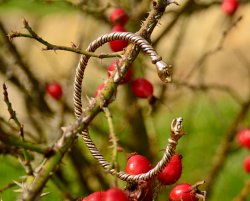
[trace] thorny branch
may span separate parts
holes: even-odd
[[[21,130],[19,130],[22,141],[25,142],[24,135],[23,125],[20,123],[16,115],[16,112],[13,110],[12,105],[9,99],[6,84],[5,86],[5,82],[3,85],[3,90],[4,100],[7,106],[11,117],[9,118],[13,119],[16,124],[19,128]],[[28,175],[30,175],[34,172],[33,171],[28,155],[28,154],[26,149],[23,149],[24,161],[22,161]]]
[[[118,143],[118,139],[115,133],[114,127],[112,119],[112,115],[109,109],[110,108],[104,107],[103,106],[103,110],[107,119],[108,123],[109,129],[110,140],[112,144],[111,146],[113,151],[112,156],[112,160],[113,168],[117,168],[117,157]]]
[[[28,89],[25,85],[24,87],[24,82],[21,81],[17,78],[12,76],[10,79],[12,81],[23,91],[29,101],[33,100],[34,104],[37,108],[41,108],[44,112],[51,112],[51,111],[44,99],[44,92],[40,87],[41,85],[38,80],[33,74],[30,70],[28,65],[25,63],[14,44],[10,42],[7,36],[8,35],[3,25],[0,20],[0,32],[3,36],[3,38],[11,55],[14,59],[16,64],[17,64],[27,77],[28,79],[29,84],[29,88]],[[5,64],[4,59],[0,59],[0,64],[2,64],[0,69],[5,68],[4,71],[7,71],[11,70],[7,68]]]
[[[16,115],[16,112],[13,110],[11,102],[9,100],[7,89],[7,87],[5,83],[3,85],[3,90],[4,100],[6,104],[10,115],[10,119],[13,119],[16,124],[20,129],[20,133],[23,134],[23,126],[19,121]]]
[[[52,50],[54,51],[61,50],[73,52],[78,54],[87,55],[92,57],[101,58],[99,59],[106,58],[121,57],[121,52],[119,52],[107,54],[106,53],[96,54],[92,52],[89,52],[84,50],[78,49],[77,45],[73,44],[71,45],[74,47],[70,47],[55,45],[48,42],[42,38],[34,31],[33,30],[25,19],[23,19],[24,28],[30,33],[28,34],[17,32],[13,32],[7,35],[9,36],[10,41],[17,37],[24,37],[33,39],[37,41],[46,46],[46,48],[42,50]]]

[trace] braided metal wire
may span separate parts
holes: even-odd
[[[170,82],[171,80],[171,67],[167,65],[148,42],[143,38],[139,36],[129,32],[114,32],[107,34],[103,35],[95,40],[91,43],[89,45],[87,49],[86,50],[90,52],[95,52],[95,50],[104,44],[111,41],[116,40],[126,40],[137,45],[146,53],[150,56],[152,63],[156,65],[157,71],[159,76],[162,81],[166,82]],[[78,119],[81,114],[82,114],[81,91],[81,87],[85,68],[86,68],[90,56],[83,55],[81,57],[76,70],[76,73],[74,85],[74,96],[73,98],[74,102],[75,114]]]
[[[106,161],[93,142],[90,137],[88,132],[84,130],[81,134],[84,141],[91,153],[94,158],[98,161],[100,165],[110,173],[125,181],[130,181],[148,180],[154,177],[160,173],[164,168],[174,154],[178,139],[183,135],[183,133],[182,118],[177,118],[172,121],[171,128],[172,133],[171,138],[168,139],[168,145],[165,150],[164,154],[162,158],[153,169],[152,169],[146,173],[136,175],[128,174],[122,171],[117,172],[112,166],[109,162]]]
[[[179,138],[179,135],[183,135],[182,124],[182,118],[178,118],[173,120],[171,127],[172,135],[168,141],[169,143],[166,149],[162,159],[158,163],[153,169],[146,173],[137,175],[131,175],[121,171],[119,172],[112,168],[111,163],[107,162],[99,151],[96,147],[89,135],[87,131],[82,131],[82,137],[91,153],[98,161],[102,167],[104,167],[107,171],[125,181],[130,181],[147,180],[155,176],[161,172],[175,152],[176,145]],[[104,44],[111,41],[116,40],[126,40],[137,45],[146,53],[150,56],[152,63],[156,65],[159,77],[165,82],[171,82],[171,74],[169,66],[164,62],[162,61],[161,57],[157,54],[153,48],[146,40],[139,36],[132,33],[126,32],[114,32],[107,34],[103,35],[95,40],[90,44],[86,50],[90,52],[94,52],[98,48]],[[82,91],[82,82],[85,69],[89,60],[90,56],[82,55],[77,67],[74,85],[74,94],[73,98],[74,102],[74,110],[76,118],[79,118],[82,113],[81,93]]]

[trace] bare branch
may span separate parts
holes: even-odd
[[[28,34],[16,32],[13,32],[7,35],[10,41],[17,37],[24,37],[33,39],[46,46],[47,47],[42,50],[54,50],[52,51],[62,50],[72,52],[79,54],[85,55],[102,59],[102,58],[106,58],[121,57],[122,52],[119,52],[107,54],[105,53],[97,54],[83,50],[78,49],[76,45],[73,44],[72,47],[61,46],[52,44],[48,42],[42,38],[34,31],[33,30],[25,19],[23,19],[23,22],[25,29],[30,33]]]

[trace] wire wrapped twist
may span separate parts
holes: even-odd
[[[112,166],[109,162],[106,161],[93,142],[90,137],[88,132],[84,130],[81,134],[84,141],[91,153],[94,158],[98,161],[100,165],[110,173],[125,181],[130,181],[148,180],[154,177],[160,173],[164,168],[171,158],[174,155],[177,143],[179,138],[184,134],[182,122],[183,121],[181,117],[180,117],[173,120],[171,126],[171,136],[168,140],[168,145],[165,150],[164,154],[162,158],[153,169],[152,169],[146,173],[134,175],[125,173],[126,172],[121,171],[117,172]]]
[[[139,46],[143,51],[149,55],[153,64],[155,64],[157,69],[158,75],[163,82],[171,82],[172,78],[171,77],[171,66],[167,65],[148,42],[143,38],[139,36],[129,32],[114,32],[107,34],[103,35],[95,40],[91,43],[89,45],[87,49],[86,50],[90,52],[95,52],[95,50],[104,44],[111,41],[116,40],[126,40]],[[78,119],[82,112],[81,95],[81,88],[84,71],[87,65],[90,56],[85,55],[81,56],[81,57],[76,70],[76,73],[74,85],[74,95],[73,99],[74,99],[75,114]]]
[[[168,141],[168,145],[162,158],[154,168],[146,173],[142,174],[134,175],[128,174],[122,171],[118,172],[114,169],[113,170],[110,163],[106,161],[102,155],[96,147],[89,135],[87,131],[83,131],[82,134],[83,139],[94,158],[96,158],[102,167],[104,167],[107,171],[116,176],[122,180],[127,181],[132,181],[147,180],[155,176],[161,172],[175,152],[175,150],[178,140],[183,134],[182,118],[177,118],[172,121],[171,127],[171,136]],[[156,65],[157,71],[159,76],[162,81],[167,82],[171,82],[171,69],[166,63],[162,61],[161,57],[157,54],[153,48],[146,40],[139,36],[132,33],[126,32],[115,32],[103,35],[95,40],[90,44],[86,50],[90,52],[94,52],[98,48],[104,44],[111,41],[116,40],[126,40],[137,45],[146,53],[150,56],[152,63]],[[82,113],[81,93],[82,83],[84,72],[88,62],[90,56],[82,55],[77,68],[76,73],[74,85],[74,94],[73,98],[74,102],[74,110],[76,118],[79,118]]]

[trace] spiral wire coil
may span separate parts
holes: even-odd
[[[117,172],[110,163],[106,161],[93,142],[86,130],[82,132],[82,137],[86,144],[93,157],[97,159],[100,165],[112,174],[125,181],[132,181],[147,180],[152,178],[161,172],[166,165],[174,154],[177,143],[179,136],[183,134],[182,118],[177,118],[173,120],[171,126],[171,130],[172,134],[168,141],[168,145],[162,158],[155,167],[146,173],[142,174],[134,175],[128,174],[122,171]],[[156,52],[150,44],[146,40],[139,36],[129,32],[114,32],[107,34],[103,35],[95,40],[90,44],[86,50],[90,52],[95,52],[95,50],[104,44],[111,41],[116,40],[126,40],[137,45],[146,53],[150,56],[152,63],[156,65],[157,71],[160,78],[162,80],[165,82],[171,82],[171,73],[169,67]],[[79,63],[77,67],[74,85],[74,94],[73,98],[74,102],[74,110],[76,118],[80,117],[82,113],[82,104],[81,100],[82,84],[83,77],[85,69],[89,60],[90,56],[82,55],[80,59]]]

